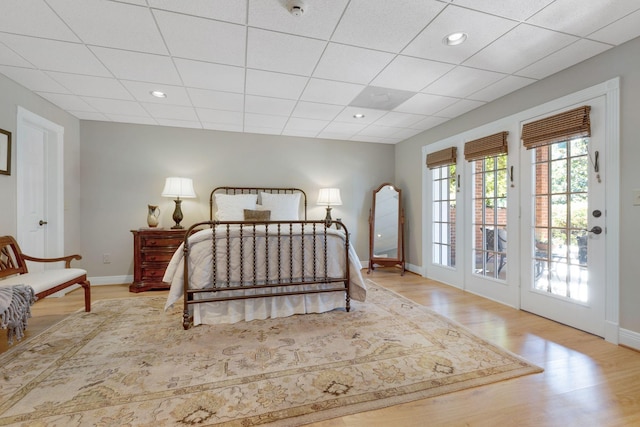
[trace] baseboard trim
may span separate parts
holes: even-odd
[[[619,331],[619,344],[628,347],[632,348],[632,349],[640,351],[640,333],[620,328]]]
[[[99,285],[126,284],[131,284],[133,281],[133,275],[122,275],[120,276],[103,276],[89,277],[88,279],[92,286]]]

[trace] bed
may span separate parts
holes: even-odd
[[[350,310],[350,299],[362,301],[366,298],[366,288],[360,271],[362,267],[354,249],[350,244],[348,229],[339,221],[307,220],[307,195],[302,189],[289,188],[217,187],[210,193],[210,220],[195,224],[187,230],[185,241],[174,254],[162,280],[171,284],[165,310],[183,299],[183,326],[186,330],[192,325],[230,323],[310,313],[320,313],[338,309]]]

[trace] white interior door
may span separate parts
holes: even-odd
[[[38,257],[54,257],[63,255],[63,235],[64,229],[63,218],[63,179],[62,148],[63,128],[26,110],[18,108],[17,176],[18,190],[17,195],[18,241],[24,253]],[[40,263],[29,263],[29,271],[37,271],[59,266]]]
[[[600,336],[605,336],[606,266],[605,246],[607,235],[607,210],[605,193],[606,165],[605,122],[605,96],[587,101],[591,108],[591,137],[559,142],[530,150],[523,154],[523,165],[526,184],[521,187],[530,191],[523,192],[523,221],[522,236],[523,268],[521,298],[522,309]]]

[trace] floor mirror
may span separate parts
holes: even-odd
[[[403,245],[404,239],[404,215],[402,205],[401,190],[390,183],[384,183],[373,191],[372,206],[370,210],[369,224],[370,228],[369,263],[368,274],[377,267],[399,267],[402,275],[405,271],[405,261]]]

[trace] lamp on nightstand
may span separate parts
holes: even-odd
[[[326,206],[326,212],[325,222],[329,223],[332,221],[331,214],[331,206],[335,206],[342,205],[340,194],[340,189],[336,188],[322,188],[319,192],[317,204]]]
[[[174,198],[175,205],[175,209],[173,213],[173,219],[176,224],[170,228],[174,229],[181,229],[185,228],[180,223],[184,217],[181,209],[182,198],[195,198],[196,196],[193,186],[193,182],[191,178],[173,177],[166,178],[165,186],[162,192],[162,197],[170,197]]]

